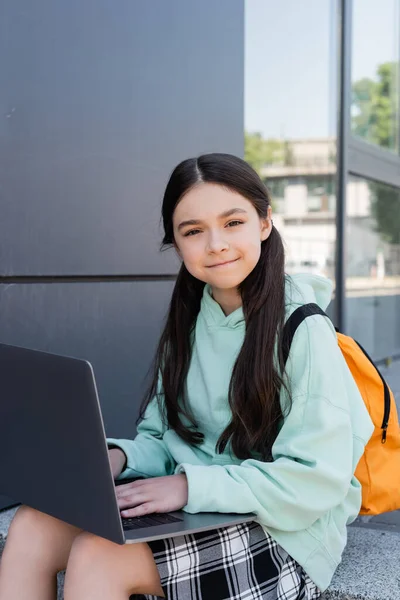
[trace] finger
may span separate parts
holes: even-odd
[[[152,502],[147,502],[136,507],[121,511],[121,516],[124,518],[138,517],[143,516],[157,512],[155,504]]]
[[[123,485],[116,486],[115,490],[117,496],[124,496],[144,486],[142,484],[146,485],[146,481],[136,481],[138,482],[133,482]]]
[[[160,494],[155,492],[157,490],[142,490],[144,489],[132,491],[130,494],[123,495],[116,498],[119,506],[126,506],[127,504],[130,506],[136,506],[141,503],[147,502],[154,501],[160,498]]]
[[[125,497],[117,499],[118,505],[120,509],[133,508],[150,501],[151,499],[147,495],[141,494],[137,494]]]
[[[138,492],[137,488],[130,487],[124,490],[118,491],[116,493],[117,500],[119,498],[124,498],[128,497],[132,495],[133,496],[137,494]]]

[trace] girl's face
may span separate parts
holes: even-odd
[[[202,183],[192,188],[176,206],[173,217],[173,224],[175,245],[187,269],[194,277],[210,285],[213,290],[226,290],[238,287],[255,267],[260,257],[261,243],[269,237],[272,227],[270,207],[266,219],[260,218],[252,203],[239,194],[213,183]]]

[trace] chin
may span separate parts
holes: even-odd
[[[217,281],[208,281],[210,286],[222,290],[227,290],[231,289],[236,288],[244,281],[245,277],[228,277],[224,278],[220,277]]]

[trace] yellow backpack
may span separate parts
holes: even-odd
[[[362,487],[362,503],[360,514],[365,515],[374,515],[400,509],[400,428],[395,400],[392,392],[376,366],[366,352],[354,339],[341,333],[336,330],[339,346],[361,394],[374,425],[375,429],[358,464],[355,475]],[[326,313],[316,304],[311,303],[302,306],[295,310],[285,324],[283,335],[283,357],[286,364],[294,334],[302,321],[309,316],[318,314],[327,317]]]

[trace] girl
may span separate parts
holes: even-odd
[[[193,513],[204,511],[257,513],[253,523],[153,542],[120,546],[77,529],[27,507],[20,507],[10,529],[0,571],[0,600],[55,600],[56,572],[66,567],[65,600],[127,600],[132,593],[175,600],[316,599],[328,587],[346,543],[346,526],[358,516],[362,492],[353,472],[374,429],[359,392],[340,352],[332,325],[322,316],[312,316],[301,324],[295,336],[286,367],[282,363],[282,331],[286,319],[299,305],[315,301],[325,310],[331,299],[331,283],[318,276],[285,276],[283,243],[273,223],[270,198],[259,176],[243,160],[227,154],[211,154],[183,161],[172,173],[163,200],[164,243],[173,245],[182,260],[167,319],[155,358],[153,379],[142,409],[142,419],[135,440],[109,440],[113,475],[123,483],[116,488],[122,516],[135,516],[180,509]]]

